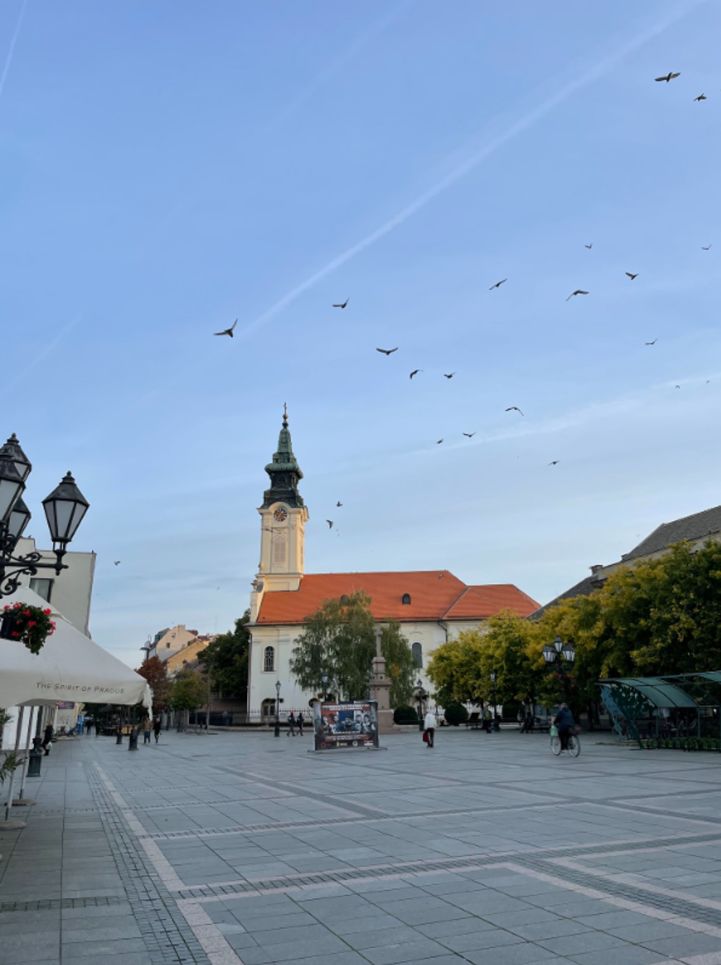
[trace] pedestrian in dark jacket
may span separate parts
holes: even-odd
[[[303,728],[305,722],[302,713],[299,713],[297,717],[296,722],[298,729],[299,736],[303,736]]]
[[[53,739],[54,734],[54,730],[52,724],[48,724],[45,729],[44,734],[42,745],[44,752],[45,756],[49,756],[49,751],[50,745]]]
[[[572,712],[566,703],[562,703],[553,719],[553,723],[556,725],[561,742],[561,750],[568,750],[568,739],[570,735],[575,728],[575,721]]]
[[[161,730],[161,722],[159,717],[155,717],[153,721],[153,731],[156,745],[158,743]]]

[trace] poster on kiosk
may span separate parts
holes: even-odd
[[[316,702],[313,707],[315,750],[378,748],[378,722],[376,701],[343,703],[324,703]]]

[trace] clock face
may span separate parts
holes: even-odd
[[[287,519],[288,515],[287,510],[282,507],[278,507],[274,512],[274,519],[279,522],[283,522]]]

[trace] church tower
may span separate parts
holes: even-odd
[[[251,598],[251,620],[255,619],[263,593],[278,590],[298,590],[304,569],[304,529],[309,513],[298,490],[298,484],[303,475],[292,450],[292,443],[288,423],[287,408],[284,404],[283,418],[276,451],[265,469],[270,479],[270,486],[264,493],[262,505],[258,509],[261,519],[261,547],[259,567]]]

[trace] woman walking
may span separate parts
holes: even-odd
[[[434,745],[434,736],[436,725],[436,718],[434,713],[429,710],[426,714],[424,720],[424,727],[423,738],[428,748],[432,748]]]

